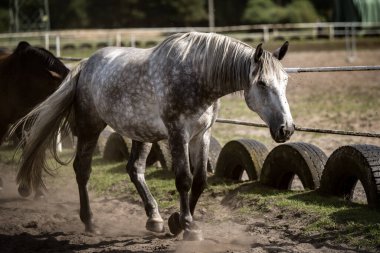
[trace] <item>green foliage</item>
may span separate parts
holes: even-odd
[[[206,20],[207,16],[203,0],[181,0],[177,1],[163,0],[147,0],[143,2],[136,0],[111,0],[107,1],[99,0],[90,1],[86,1],[86,10],[91,26],[103,28],[136,27],[153,27],[176,26],[187,26],[194,25]]]
[[[285,17],[285,9],[277,5],[270,0],[249,0],[248,5],[243,17],[243,20],[250,23],[277,23],[282,22]]]
[[[285,20],[285,22],[294,23],[311,22],[315,22],[319,21],[319,17],[314,7],[309,1],[301,0],[294,0],[292,3],[287,6],[286,5],[286,10],[287,16]]]
[[[146,0],[142,1],[136,0],[65,0],[49,0],[50,18],[51,29],[94,28],[152,27],[199,26],[208,26],[208,0]],[[218,1],[214,0],[216,26],[239,25],[246,23],[269,23],[292,22],[311,22],[321,20],[331,20],[332,10],[332,1],[326,0],[228,0]],[[0,32],[7,32],[9,28],[9,1],[1,1],[0,6]],[[27,12],[36,13],[41,6],[41,0],[31,1],[23,2],[23,9]]]
[[[215,15],[215,22],[217,26],[241,25],[241,18],[243,15],[247,5],[248,0],[224,0],[222,1],[214,1]]]
[[[52,29],[60,29],[77,28],[84,27],[88,26],[88,20],[87,13],[85,10],[86,4],[86,0],[69,0],[65,1],[55,0],[50,0],[49,4],[50,14],[50,21]]]
[[[0,9],[0,31],[4,31],[4,32],[8,31],[9,27],[9,12],[5,9]]]
[[[319,17],[313,5],[307,0],[293,0],[288,4],[284,6],[279,5],[275,3],[271,0],[249,0],[248,4],[243,16],[243,21],[250,23],[290,23],[311,22],[315,22],[319,20]]]

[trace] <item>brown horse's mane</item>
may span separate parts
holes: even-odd
[[[9,54],[6,50],[3,54],[4,58],[0,52],[0,60],[4,60],[10,57],[20,57],[26,62],[35,63],[33,62],[37,61],[44,64],[48,70],[53,71],[57,73],[63,77],[67,75],[69,71],[61,61],[52,54],[52,53],[45,49],[40,47],[35,47],[31,46],[28,42],[21,41],[16,48],[12,54]]]

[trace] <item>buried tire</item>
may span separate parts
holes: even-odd
[[[168,141],[167,140],[163,140],[153,144],[151,153],[149,155],[148,160],[149,162],[149,157],[152,157],[152,161],[155,159],[159,161],[161,165],[161,167],[167,170],[172,170],[172,159],[169,147]],[[219,142],[212,136],[211,135],[210,141],[209,152],[207,164],[207,170],[210,172],[214,173],[218,157],[221,150],[221,146]]]
[[[264,163],[260,179],[261,183],[274,188],[285,190],[290,190],[295,175],[297,175],[305,189],[317,189],[320,185],[321,175],[327,160],[325,153],[316,146],[311,144],[300,142],[290,143],[280,145],[274,148],[268,155]]]
[[[109,161],[115,161],[119,162],[128,160],[130,150],[131,148],[131,142],[129,139],[125,139],[119,134],[115,132],[111,133],[113,134],[110,134],[105,145],[103,153],[103,159]]]
[[[362,184],[366,194],[368,205],[375,208],[380,208],[380,147],[371,145],[350,145],[338,148],[329,158],[322,176],[321,183],[320,192],[325,195],[332,195],[344,198],[351,201],[353,197],[354,189],[359,179]]]
[[[234,140],[227,143],[222,149],[219,155],[217,163],[215,172],[216,176],[222,177],[234,180],[243,180],[243,175],[246,171],[249,180],[255,180],[259,178],[264,160],[268,153],[268,150],[265,145],[257,141],[253,140],[243,139],[238,140]]]
[[[152,144],[153,145],[151,151],[149,155],[149,156],[153,157],[160,162],[162,168],[166,170],[172,170],[172,159],[169,147],[169,144],[167,140],[163,140]]]
[[[212,136],[211,137],[210,139],[209,152],[207,164],[207,171],[213,173],[215,173],[215,171],[217,163],[218,158],[222,148],[220,144],[217,140],[217,139]]]

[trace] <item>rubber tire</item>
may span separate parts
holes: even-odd
[[[316,146],[311,144],[300,142],[288,143],[277,146],[269,153],[264,163],[260,179],[261,183],[274,188],[282,190],[291,190],[291,185],[295,175],[297,175],[302,183],[304,188],[312,190],[317,189],[320,185],[320,181],[325,164],[326,164],[327,158],[326,154]]]
[[[219,155],[218,161],[216,166],[215,175],[219,177],[226,178],[234,180],[241,180],[244,170],[246,171],[250,180],[257,180],[260,176],[261,171],[265,158],[268,154],[268,150],[265,145],[257,141],[253,140],[243,139],[238,140],[234,140],[227,143],[222,149]]]
[[[372,145],[350,145],[348,146],[343,146],[334,151],[328,160],[322,176],[321,183],[320,192],[325,195],[332,195],[344,198],[348,200],[352,200],[353,194],[357,181],[360,180],[365,190],[368,204],[370,207],[380,209],[380,147]]]
[[[160,162],[162,168],[166,170],[172,170],[172,158],[169,147],[169,144],[167,140],[163,140],[152,144],[154,145],[152,147],[151,153],[154,153],[151,155],[150,153],[150,156],[155,158],[156,159]]]
[[[115,132],[113,132],[108,138],[104,148],[103,157],[104,160],[116,162],[127,161],[129,157],[129,153],[131,146],[131,141],[129,141],[124,138],[119,134]]]
[[[162,168],[168,170],[172,170],[172,158],[169,147],[169,144],[167,140],[163,140],[153,144],[151,152],[148,157],[147,162],[148,163],[149,159],[152,165],[157,159],[160,163]],[[211,136],[210,140],[209,155],[207,165],[207,170],[210,172],[214,173],[215,168],[218,157],[221,150],[221,146],[219,142],[213,137]]]
[[[211,173],[215,173],[216,166],[219,155],[221,151],[222,147],[218,141],[217,140],[217,139],[212,136],[211,137],[210,139],[209,152],[207,164],[207,171]]]
[[[94,154],[100,155],[103,156],[105,147],[108,139],[111,134],[115,132],[111,127],[107,126],[100,134],[98,140],[97,146],[94,152]]]
[[[184,230],[181,228],[180,221],[180,214],[177,212],[176,212],[171,215],[170,216],[168,220],[168,224],[169,230],[172,234],[176,236],[182,232]]]

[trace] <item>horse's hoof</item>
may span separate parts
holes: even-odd
[[[39,192],[40,193],[36,193],[34,197],[34,200],[39,201],[40,200],[44,200],[45,199],[45,195],[43,193]]]
[[[202,230],[198,229],[187,230],[187,228],[184,232],[183,236],[183,240],[190,241],[202,241],[203,239],[203,235]]]
[[[170,216],[168,220],[168,224],[170,232],[174,235],[177,235],[182,232],[183,229],[182,228],[180,224],[180,215],[177,211]]]
[[[85,228],[85,233],[93,235],[101,235],[101,233],[98,228],[94,225],[86,225]]]
[[[165,231],[164,227],[164,223],[162,219],[148,219],[148,221],[146,223],[146,229],[153,232],[157,233],[161,233]]]
[[[29,188],[24,185],[19,185],[18,190],[18,191],[20,195],[21,196],[26,198],[26,197],[30,196],[31,192]]]

